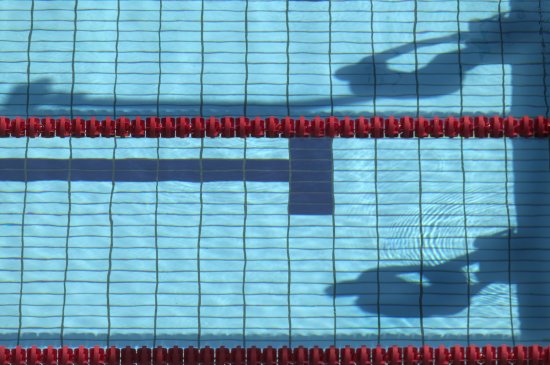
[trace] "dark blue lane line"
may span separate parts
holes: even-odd
[[[334,211],[334,201],[332,172],[333,156],[331,138],[308,139],[298,138],[289,140],[289,155],[291,162],[292,175],[291,176],[290,187],[289,214],[320,215],[332,215]]]
[[[290,214],[321,215],[329,215],[333,213],[334,203],[331,174],[332,152],[329,139],[290,139],[290,151],[292,175],[289,171],[289,162],[285,159],[246,159],[246,171],[243,171],[243,159],[203,159],[203,182],[226,181],[242,181],[244,175],[247,181],[256,182],[290,182]],[[114,176],[116,182],[156,182],[157,159],[116,159],[114,165]],[[26,160],[26,181],[66,181],[69,171],[69,161],[64,159],[35,159],[31,158]],[[111,159],[72,159],[71,170],[71,181],[110,182],[113,176],[113,164]],[[201,182],[199,159],[160,159],[158,181],[181,181],[197,183]],[[25,159],[0,159],[0,181],[25,181]]]
[[[116,159],[114,165],[115,182],[156,182],[156,159]],[[72,159],[71,181],[112,181],[112,159]],[[177,181],[200,182],[199,159],[189,159],[167,160],[161,159],[159,163],[159,181]],[[250,181],[289,181],[288,160],[247,160],[246,179]],[[27,159],[27,181],[56,180],[66,181],[69,166],[68,160],[60,159]],[[243,181],[242,159],[203,159],[203,181]],[[24,181],[24,159],[0,159],[0,180],[7,181]]]

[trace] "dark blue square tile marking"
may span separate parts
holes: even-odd
[[[332,148],[330,139],[290,139],[290,160],[282,159],[247,159],[246,163],[241,159],[202,159],[202,180],[201,177],[201,161],[197,159],[163,159],[158,161],[153,159],[114,159],[114,175],[113,171],[113,160],[105,159],[72,159],[71,164],[71,180],[96,182],[101,181],[136,182],[156,181],[158,164],[158,181],[214,182],[222,181],[289,182],[289,214],[322,215],[333,215],[334,207],[332,168]],[[65,159],[35,159],[31,158],[26,160],[26,181],[49,181],[54,180],[67,181],[69,174],[69,161]],[[25,181],[25,159],[0,159],[0,181]]]

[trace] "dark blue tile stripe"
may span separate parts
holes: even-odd
[[[202,182],[224,181],[243,181],[243,175],[248,182],[290,182],[290,214],[329,215],[334,211],[333,187],[331,176],[332,153],[329,140],[296,140],[290,142],[290,150],[292,175],[289,170],[289,162],[285,159],[246,159],[246,171],[243,171],[243,159],[203,159]],[[71,181],[88,181],[93,182],[112,181],[114,168],[114,178],[116,182],[157,182],[157,159],[118,159],[113,162],[111,159],[73,159],[70,167]],[[0,181],[66,181],[69,171],[69,161],[62,159],[31,159],[26,159],[26,173],[25,169],[25,159],[0,159]],[[200,159],[160,159],[159,164],[158,181],[172,181],[201,182]]]
[[[334,211],[334,204],[332,174],[332,147],[330,139],[291,139],[289,142],[290,163],[292,172],[290,182],[290,201],[289,210],[290,214],[321,215],[332,215]]]
[[[157,160],[147,159],[117,159],[114,164],[115,170],[115,182],[152,182],[156,181]],[[71,175],[73,181],[111,181],[113,164],[111,159],[73,159]],[[247,168],[246,175],[247,181],[289,181],[288,160],[280,160],[247,160]],[[177,181],[200,182],[200,168],[198,159],[191,159],[187,160],[160,160],[159,167],[159,181]],[[53,180],[66,180],[69,167],[68,160],[56,159],[27,159],[27,165],[28,181]],[[214,159],[203,159],[203,181],[242,181],[243,177],[242,160]],[[0,159],[0,180],[7,181],[24,181],[24,159]]]

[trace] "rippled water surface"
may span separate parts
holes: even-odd
[[[547,343],[550,326],[550,250],[550,153],[548,140],[372,139],[297,140],[279,139],[7,139],[0,140],[0,341],[2,345],[88,345],[273,345],[493,343]],[[0,112],[5,116],[238,115],[259,116],[368,115],[549,115],[548,70],[550,30],[548,2],[534,0],[484,1],[358,1],[209,0],[169,1],[86,1],[0,0],[0,78]]]

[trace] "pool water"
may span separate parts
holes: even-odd
[[[19,139],[0,140],[0,319],[0,345],[186,345],[237,346],[480,343],[541,343],[550,340],[550,150],[548,140],[498,139],[327,139],[305,140],[273,139]],[[54,116],[83,117],[171,115],[349,116],[549,115],[550,3],[542,1],[412,1],[154,0],[88,1],[2,0],[0,6],[3,27],[0,31],[0,114],[7,116]]]

